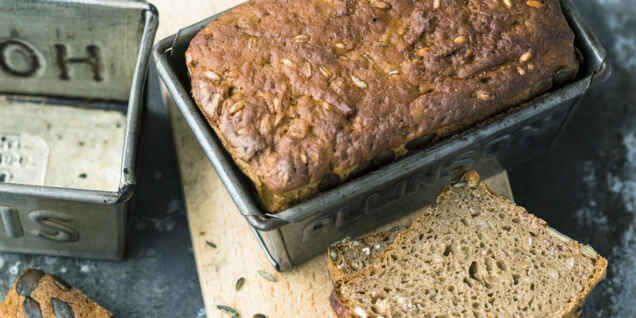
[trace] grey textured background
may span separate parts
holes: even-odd
[[[553,151],[544,157],[510,170],[513,191],[517,201],[558,229],[576,239],[590,244],[609,260],[608,278],[596,288],[586,304],[583,318],[602,317],[636,318],[636,34],[636,0],[588,0],[576,2],[588,23],[610,52],[615,74],[609,82],[591,91]],[[5,294],[18,273],[28,267],[37,267],[61,276],[113,311],[119,317],[205,317],[190,242],[167,113],[158,96],[158,87],[155,75],[151,73],[149,109],[144,116],[144,128],[140,152],[140,186],[131,218],[126,262],[103,262],[64,258],[6,254],[0,253],[0,294]]]

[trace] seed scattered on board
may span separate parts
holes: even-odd
[[[206,244],[211,247],[213,248],[217,248],[216,244],[212,243],[214,242],[206,241]]]
[[[239,318],[240,316],[240,314],[234,309],[228,306],[222,305],[217,305],[217,308],[222,311],[230,315],[230,317],[235,318]]]
[[[236,282],[235,289],[236,287],[236,291],[239,291],[243,286],[245,282],[245,278],[244,277],[240,277]]]
[[[277,279],[272,275],[267,272],[263,271],[264,270],[259,270],[258,273],[261,277],[269,281],[273,282],[277,282]]]

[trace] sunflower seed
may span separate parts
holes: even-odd
[[[304,74],[307,79],[311,78],[311,77],[313,73],[312,69],[312,65],[308,62],[307,61],[304,65],[303,70]]]
[[[477,98],[484,101],[487,101],[492,99],[492,96],[488,93],[484,91],[478,91],[477,94]]]
[[[232,318],[239,318],[240,316],[240,314],[234,309],[228,306],[222,305],[217,305],[217,309],[218,309],[230,315],[231,315]]]
[[[264,270],[259,270],[258,273],[261,277],[269,281],[273,282],[277,282],[277,279],[272,275],[267,272],[263,271]]]
[[[217,248],[217,244],[216,246],[213,242],[207,241],[206,240],[206,245],[207,245],[213,248]]]
[[[237,292],[238,291],[239,291],[243,286],[245,282],[245,278],[244,277],[240,277],[236,282],[235,287]]]
[[[203,74],[205,74],[205,77],[211,80],[215,81],[219,81],[221,79],[219,75],[216,73],[211,71],[207,71]]]
[[[215,114],[220,103],[222,98],[222,95],[220,94],[214,94],[212,97],[211,101],[207,104],[206,105],[206,110],[208,110],[211,114]]]
[[[467,183],[463,181],[459,181],[461,182],[458,182],[454,184],[453,185],[454,188],[459,188],[463,187],[467,185]]]
[[[52,298],[51,301],[54,313],[57,318],[75,318],[75,316],[72,307],[67,303],[56,298]]]
[[[31,295],[31,294],[37,287],[41,278],[44,276],[44,272],[37,270],[27,270],[19,279],[16,285],[16,290],[19,295],[27,297]]]
[[[372,0],[372,5],[377,8],[382,9],[390,9],[391,7],[391,5],[383,1],[378,0],[374,0],[373,2]]]
[[[524,63],[528,61],[532,58],[532,54],[531,51],[528,51],[520,56],[520,59],[519,59],[521,63]]]
[[[526,72],[523,68],[518,66],[517,69],[518,73],[522,76],[526,74]]]
[[[454,39],[454,43],[458,44],[462,44],[465,43],[466,39],[466,37],[462,35],[463,36],[459,36]]]
[[[282,58],[284,59],[281,59],[281,62],[285,65],[290,67],[294,67],[295,65],[292,61],[286,58]]]
[[[305,43],[309,41],[309,36],[304,34],[302,34],[294,37],[294,42],[299,43]]]
[[[372,57],[365,53],[364,55],[363,53],[363,59],[364,57],[366,61],[367,60],[370,64],[374,64],[375,63]]]
[[[39,303],[33,299],[31,297],[27,296],[23,304],[23,308],[26,316],[26,318],[41,318],[43,317]]]
[[[230,115],[233,115],[238,112],[242,110],[244,107],[245,106],[243,102],[238,102],[236,103],[230,107]]]
[[[429,49],[430,48],[424,47],[426,48],[421,48],[417,50],[417,54],[418,56],[422,56],[426,55],[426,54]]]
[[[529,1],[528,0],[526,4],[531,7],[537,8],[541,8],[543,5],[540,1],[532,0]]]
[[[332,76],[332,73],[327,69],[323,66],[321,66],[320,65],[319,70],[324,77],[328,79]]]
[[[60,290],[65,291],[69,291],[71,290],[71,286],[66,282],[60,278],[52,275],[54,283]]]
[[[368,86],[365,82],[358,78],[354,76],[351,76],[351,78],[354,84],[358,87],[364,89],[368,87]]]
[[[399,225],[395,226],[388,230],[390,232],[396,232],[404,230],[408,228],[406,225],[400,224],[402,225]]]
[[[333,247],[350,241],[351,239],[351,237],[347,236],[340,240],[332,242],[332,243],[329,245]]]
[[[330,250],[330,259],[331,257],[332,261],[336,261],[337,259],[337,254],[334,250]]]

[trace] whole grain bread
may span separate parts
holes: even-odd
[[[70,286],[60,278],[45,274],[44,272],[37,270],[27,269],[18,278],[6,296],[3,303],[0,303],[0,317],[5,318],[29,318],[33,317],[48,318],[112,318],[113,314],[92,301],[80,291]]]
[[[430,0],[424,1],[402,0],[252,0],[215,20],[194,37],[185,55],[191,80],[193,97],[203,114],[239,167],[252,180],[265,208],[271,212],[276,212],[421,147],[543,93],[558,84],[574,78],[579,68],[574,46],[574,35],[564,17],[558,0],[523,1],[501,0]]]
[[[428,208],[427,214],[417,219],[410,228],[398,234],[394,243],[379,254],[371,265],[336,282],[331,298],[331,306],[340,318],[406,317],[578,317],[584,299],[596,284],[604,278],[608,262],[590,247],[582,245],[547,226],[545,222],[508,200],[493,194],[474,172],[468,172],[460,183],[446,188],[438,198],[437,206]]]
[[[392,244],[398,233],[406,228],[405,226],[397,226],[387,231],[382,231],[366,235],[354,240],[346,239],[332,244],[328,249],[329,260],[328,261],[328,268],[331,279],[335,282],[360,270],[372,263],[377,254],[381,253],[387,247]]]

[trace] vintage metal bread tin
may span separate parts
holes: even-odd
[[[158,43],[152,51],[162,79],[177,105],[242,214],[246,218],[275,268],[281,271],[287,270],[326,250],[329,244],[346,236],[356,236],[397,218],[432,200],[458,169],[474,168],[485,178],[493,173],[486,162],[498,162],[506,169],[519,162],[535,158],[537,154],[547,151],[557,138],[590,86],[608,78],[611,72],[604,50],[597,39],[584,24],[572,0],[561,0],[563,10],[577,37],[576,44],[584,64],[577,80],[485,122],[461,134],[438,142],[430,147],[414,153],[371,173],[348,182],[277,214],[266,213],[259,205],[254,189],[248,180],[235,165],[197,108],[189,93],[190,85],[184,55],[191,39],[217,15],[186,28]]]
[[[106,259],[122,259],[124,251],[128,204],[135,190],[135,161],[148,59],[158,22],[156,8],[142,1],[60,0],[2,0],[0,4],[0,251],[58,255]]]

